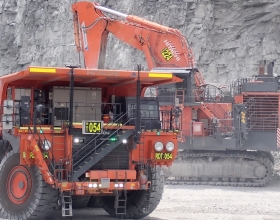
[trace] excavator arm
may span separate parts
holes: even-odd
[[[192,51],[188,45],[186,40],[182,35],[179,30],[170,28],[141,18],[136,16],[124,14],[101,6],[97,3],[87,2],[78,2],[72,5],[72,9],[74,14],[74,22],[75,38],[77,50],[82,52],[84,57],[84,63],[86,68],[96,68],[100,69],[104,68],[104,65],[106,53],[106,46],[109,32],[120,40],[139,50],[143,51],[149,68],[150,69],[157,67],[176,67],[193,68],[194,64],[194,59]],[[201,86],[204,82],[200,72],[196,72],[196,85]],[[107,12],[117,18],[112,18],[105,15],[103,12]]]

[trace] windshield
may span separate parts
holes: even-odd
[[[156,100],[141,100],[141,104],[140,108],[141,112],[141,117],[144,118],[153,118],[155,119],[159,118],[159,113],[158,104]],[[136,109],[136,100],[134,100],[128,103],[128,110],[130,110],[132,109],[132,111],[129,111],[128,118],[135,117],[135,112],[133,109]]]

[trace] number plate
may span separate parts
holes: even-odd
[[[82,133],[85,134],[101,134],[103,129],[102,130],[103,126],[103,122],[101,121],[83,121],[82,129]]]
[[[172,160],[172,153],[155,153],[155,159],[158,160]]]

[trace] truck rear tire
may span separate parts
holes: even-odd
[[[103,208],[110,216],[125,219],[139,219],[149,215],[150,214],[154,211],[160,202],[163,193],[164,183],[163,173],[161,169],[157,169],[155,174],[154,172],[153,177],[153,185],[154,185],[153,189],[150,194],[150,205],[149,212],[147,213],[143,213],[143,209],[146,207],[147,197],[147,191],[145,190],[132,191],[128,192],[127,197],[126,215],[116,215],[114,205],[115,197],[109,196],[111,197],[101,197],[101,199],[103,203]]]
[[[43,219],[51,213],[55,207],[58,199],[58,191],[52,188],[45,182],[43,178],[39,169],[35,166],[28,167],[20,165],[20,154],[13,151],[10,151],[3,159],[0,164],[0,216],[5,219],[20,219],[24,220],[31,219]]]
[[[2,160],[6,154],[6,153],[10,151],[11,149],[9,142],[2,140],[0,140],[0,164]]]

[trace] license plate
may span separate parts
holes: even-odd
[[[102,121],[83,121],[83,126],[82,128],[83,134],[101,134],[103,129],[102,130],[103,125]]]
[[[172,153],[155,153],[155,159],[158,160],[172,160]]]

